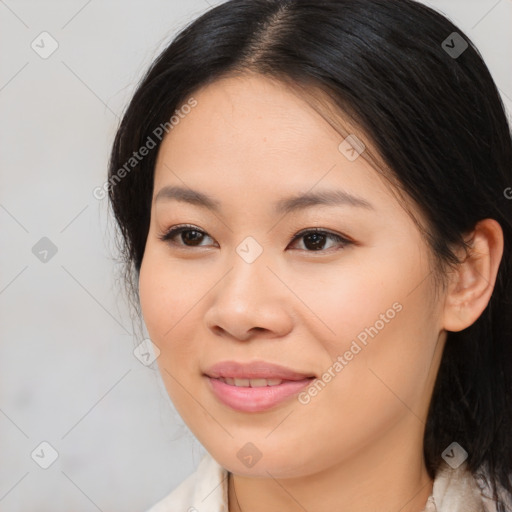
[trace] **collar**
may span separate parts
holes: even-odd
[[[486,512],[482,499],[481,491],[472,474],[467,468],[467,463],[465,462],[455,469],[446,464],[439,469],[434,480],[433,491],[427,502],[424,512]]]
[[[209,453],[205,453],[198,466],[196,471],[190,475],[170,494],[146,512],[228,512],[228,471],[217,463]],[[434,481],[432,493],[428,500],[423,512],[496,512],[495,502],[486,498],[481,487],[467,468],[468,464],[464,463],[455,469],[445,464],[439,469]]]

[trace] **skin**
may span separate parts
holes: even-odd
[[[420,512],[433,489],[423,461],[422,444],[427,411],[448,330],[462,330],[477,319],[490,299],[503,249],[502,230],[497,222],[488,218],[474,229],[474,255],[449,276],[449,286],[435,298],[427,245],[409,216],[364,157],[351,162],[337,149],[343,138],[313,108],[283,85],[255,74],[219,80],[193,94],[199,104],[164,138],[156,164],[151,220],[139,281],[142,312],[150,336],[161,352],[157,363],[171,399],[191,431],[219,463],[233,474],[229,484],[229,512],[240,510],[232,492],[233,479],[242,511],[345,511]],[[320,377],[347,350],[358,334],[374,324],[396,302],[403,307],[309,403],[301,404],[295,395],[268,411],[249,413],[235,411],[217,401],[202,373],[212,364],[226,360],[247,361],[264,360]],[[282,216],[273,212],[273,203],[288,196],[322,189],[341,189],[368,201],[374,209],[345,205],[311,207]],[[199,206],[173,200],[153,201],[162,186],[184,186],[210,195],[222,205],[215,214]],[[293,240],[298,231],[316,227],[346,237],[354,242],[345,246],[327,236],[316,252],[309,236]],[[170,227],[186,223],[205,233],[195,244],[179,233],[173,243],[159,239]],[[264,251],[253,263],[246,263],[235,250],[248,235],[254,238]],[[236,454],[249,441],[263,454],[252,468],[245,467]]]

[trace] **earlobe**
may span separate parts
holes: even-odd
[[[479,317],[485,309],[491,297],[496,281],[499,265],[502,259],[504,242],[503,237],[503,232],[499,223],[493,219],[485,219],[478,222],[473,230],[466,239],[471,244],[468,254],[453,273],[451,281],[445,296],[443,328],[448,331],[460,331],[472,325]]]

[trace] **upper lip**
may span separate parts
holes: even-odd
[[[233,361],[224,361],[215,364],[207,369],[204,373],[208,376],[214,378],[260,379],[274,379],[289,380],[293,381],[302,380],[306,378],[314,377],[314,375],[297,371],[275,364],[263,361],[257,361],[244,363]]]

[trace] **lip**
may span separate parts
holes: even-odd
[[[234,361],[222,361],[210,367],[204,372],[208,377],[219,378],[258,379],[279,379],[289,381],[298,381],[315,376],[312,374],[293,370],[283,366],[263,361],[255,361],[246,363],[242,363]]]
[[[315,376],[297,371],[278,365],[262,361],[247,363],[240,363],[233,361],[226,361],[214,365],[204,372],[210,388],[216,398],[223,404],[235,410],[243,412],[262,412],[277,406],[290,397],[297,394],[311,383]],[[224,383],[220,378],[255,379],[279,379],[284,381],[274,386],[250,387],[241,387]]]

